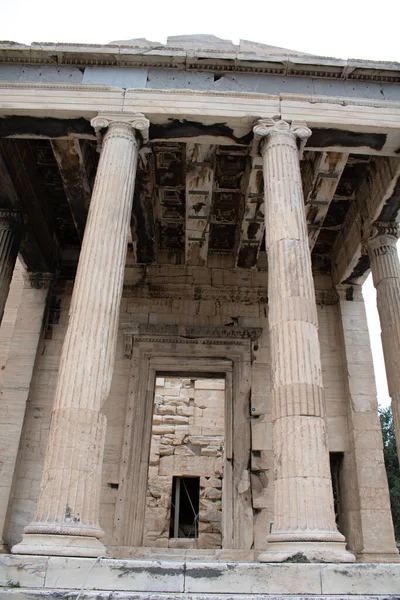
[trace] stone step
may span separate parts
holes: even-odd
[[[256,600],[399,600],[400,596],[387,594],[375,595],[307,595],[253,595],[219,594],[209,595],[187,594],[161,594],[129,592],[125,591],[121,592],[99,591],[80,591],[70,589],[38,590],[34,588],[6,589],[0,588],[0,599],[21,600],[40,600],[44,599],[65,600],[231,600],[234,598],[236,600]]]
[[[360,564],[282,563],[206,562],[167,560],[145,560],[101,558],[97,559],[61,557],[0,555],[0,599],[9,598],[13,600],[51,598],[74,600],[93,599],[184,600],[269,600],[285,598],[310,599],[324,598],[337,600],[355,598],[400,600],[400,564]]]

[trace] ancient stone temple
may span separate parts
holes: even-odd
[[[371,270],[376,289],[388,381],[400,449],[400,266],[396,249],[400,201],[400,64],[323,58],[244,41],[238,45],[210,36],[179,36],[162,45],[142,39],[99,45],[0,43],[0,493],[0,598],[148,598],[150,594],[205,594],[324,595],[392,597],[400,590],[400,567],[393,529],[368,331],[361,287]]]

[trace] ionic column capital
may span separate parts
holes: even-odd
[[[293,121],[290,123],[281,119],[267,118],[265,119],[259,119],[257,123],[253,128],[254,135],[256,140],[261,140],[268,136],[274,137],[278,135],[292,138],[293,142],[296,142],[297,137],[304,144],[311,134],[311,130],[307,126],[305,122],[301,121]],[[260,149],[262,153],[265,146],[263,143]]]
[[[373,227],[369,238],[367,241],[368,246],[371,245],[376,245],[382,237],[385,241],[388,237],[387,243],[396,245],[397,241],[400,237],[400,225],[395,222],[376,222]]]
[[[95,129],[98,142],[101,143],[101,130],[107,128],[116,130],[118,128],[122,130],[126,129],[128,133],[131,130],[136,130],[140,131],[144,143],[147,143],[149,138],[149,133],[150,121],[141,113],[115,113],[112,112],[108,113],[100,113],[91,120],[91,126]]]
[[[6,209],[0,209],[0,229],[13,229],[17,228],[19,229],[22,223],[22,216],[18,210]]]
[[[400,266],[397,251],[397,242],[400,235],[399,225],[395,222],[378,222],[375,223],[370,236],[366,242],[366,246],[370,259],[374,285],[377,286],[383,279],[400,277]]]

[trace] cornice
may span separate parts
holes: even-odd
[[[30,46],[13,43],[2,43],[0,47],[0,63],[15,64],[86,66],[112,66],[177,69],[207,71],[244,72],[290,76],[349,80],[400,82],[400,64],[393,62],[364,61],[351,59],[345,60],[307,55],[302,56],[287,54],[276,55],[260,54],[253,52],[228,51],[215,49],[199,51],[164,46],[144,48],[119,45],[69,44],[35,43]]]

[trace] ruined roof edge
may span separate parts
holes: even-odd
[[[146,68],[166,68],[170,69],[233,72],[265,73],[288,76],[320,77],[320,78],[400,82],[400,62],[368,61],[356,59],[345,60],[311,55],[291,54],[289,50],[284,54],[272,54],[220,50],[214,49],[195,50],[152,45],[148,48],[131,46],[63,43],[34,43],[30,46],[7,41],[0,43],[0,63],[17,64],[43,64],[77,66],[112,66]]]

